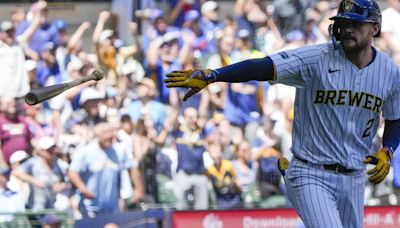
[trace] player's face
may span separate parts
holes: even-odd
[[[363,22],[351,20],[342,19],[338,21],[340,29],[340,36],[342,45],[344,49],[356,51],[364,49],[369,48],[372,42],[373,36],[377,33],[379,29],[379,25]]]

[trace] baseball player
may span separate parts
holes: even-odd
[[[372,46],[372,39],[380,35],[381,21],[380,9],[374,0],[344,0],[340,3],[337,15],[331,18],[334,22],[330,30],[333,42],[299,48],[282,52],[258,59],[248,60],[214,70],[209,69],[201,70],[175,71],[167,74],[166,87],[185,87],[190,88],[184,97],[184,101],[214,81],[233,82],[242,82],[252,80],[267,81],[272,84],[281,83],[296,87],[295,112],[293,131],[293,156],[285,176],[285,181],[290,201],[307,227],[363,227],[363,200],[365,183],[366,163],[374,163],[375,167],[367,172],[370,183],[379,184],[389,172],[393,151],[397,148],[400,138],[400,71],[390,58]],[[378,127],[379,119],[381,112],[385,120],[385,124],[382,149],[370,155],[369,150]],[[280,160],[283,165],[286,160]]]

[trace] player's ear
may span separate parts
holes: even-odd
[[[380,34],[380,28],[381,30],[380,26],[381,28],[380,24],[376,23],[374,23],[372,28],[373,30],[372,34],[373,34],[374,37],[378,37]]]

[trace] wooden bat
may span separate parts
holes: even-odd
[[[71,88],[89,81],[92,80],[98,81],[102,79],[104,76],[102,72],[98,70],[94,70],[89,76],[85,77],[70,82],[49,86],[36,89],[35,89],[29,92],[25,97],[25,102],[30,105],[34,105],[42,102],[46,100],[50,99]]]

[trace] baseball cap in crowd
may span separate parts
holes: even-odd
[[[61,225],[62,221],[59,217],[53,214],[46,214],[48,215],[44,215],[40,220],[41,225]]]
[[[201,13],[203,14],[217,9],[218,8],[218,4],[214,1],[206,1],[206,2],[202,4],[201,9]]]
[[[67,26],[66,22],[62,20],[56,20],[53,22],[56,27],[58,30],[59,31],[65,31]]]
[[[243,39],[248,39],[250,36],[250,31],[246,29],[240,29],[237,34],[238,38]]]
[[[46,42],[43,46],[42,48],[42,52],[51,52],[55,51],[56,47],[55,43],[51,42]]]
[[[165,33],[162,37],[162,39],[161,46],[165,44],[167,44],[175,40],[178,40],[179,38],[179,33],[180,35],[179,31],[172,31]]]
[[[44,136],[39,139],[37,144],[38,148],[38,149],[43,150],[48,150],[53,147],[56,146],[56,142],[54,138],[49,136]]]
[[[114,31],[110,29],[106,29],[104,30],[100,33],[99,40],[100,42],[104,42],[108,39],[109,39],[115,35]]]
[[[27,159],[29,156],[26,152],[22,150],[17,150],[19,151],[15,151],[10,157],[9,160],[10,164],[13,164],[18,162],[19,163]]]
[[[92,87],[87,87],[82,90],[81,95],[79,101],[80,105],[83,105],[86,101],[91,100],[99,100],[104,98],[104,96],[101,92],[96,89]]]
[[[151,11],[150,20],[153,23],[157,21],[157,19],[164,17],[164,14],[162,10],[158,9],[154,9]]]
[[[198,11],[194,10],[189,10],[191,11],[186,12],[184,20],[186,21],[184,22],[193,22],[199,19],[200,17],[200,13]]]
[[[10,21],[3,21],[3,23],[2,21],[0,25],[0,29],[2,32],[6,32],[12,29],[14,29],[14,26],[12,22]]]

